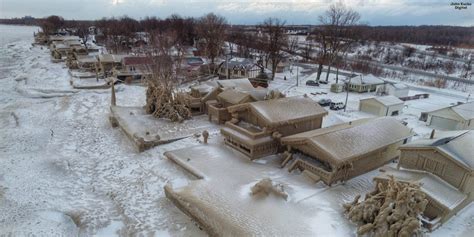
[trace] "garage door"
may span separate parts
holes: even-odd
[[[450,119],[434,116],[433,115],[431,121],[430,126],[437,128],[445,130],[456,130],[456,129],[458,122],[458,121]]]
[[[366,103],[361,103],[361,108],[360,110],[364,112],[376,115],[379,115],[380,111],[380,107],[372,104]]]

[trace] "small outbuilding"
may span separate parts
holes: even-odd
[[[330,185],[338,181],[343,181],[362,174],[379,167],[399,157],[399,153],[398,148],[408,140],[413,134],[410,129],[394,118],[382,117],[381,118],[356,120],[352,122],[314,130],[285,137],[281,139],[282,144],[287,146],[286,157],[282,164],[282,168],[292,160],[289,169],[291,171],[297,169],[303,172],[308,172],[317,181],[322,180],[325,184]]]
[[[409,87],[406,85],[402,83],[394,83],[388,82],[384,84],[377,86],[377,88],[376,90],[378,95],[392,95],[396,97],[404,97],[408,96],[409,92]]]
[[[440,109],[425,113],[427,125],[436,128],[444,130],[453,130],[474,129],[474,102],[471,102],[462,104],[448,107]]]
[[[360,100],[359,107],[360,111],[372,114],[379,116],[395,116],[399,115],[402,111],[404,104],[404,102],[395,96],[389,95],[390,96],[374,97],[368,98]]]

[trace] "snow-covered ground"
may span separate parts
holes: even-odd
[[[64,63],[52,64],[46,47],[31,47],[34,27],[0,25],[0,235],[39,235],[90,236],[138,235],[147,236],[197,236],[206,235],[184,214],[180,211],[165,197],[163,188],[166,183],[182,183],[191,178],[187,173],[165,158],[163,152],[200,144],[198,139],[193,137],[157,147],[138,154],[127,137],[118,129],[113,129],[108,121],[110,98],[110,90],[74,90],[69,83],[70,77]],[[462,100],[464,93],[448,90],[438,94],[433,92],[429,99],[406,102],[407,107],[398,119],[404,120],[420,134],[428,134],[430,130],[418,121],[419,113],[426,108],[448,105]],[[335,94],[328,92],[329,84],[318,87],[303,86],[306,80],[315,78],[315,74],[301,75],[300,87],[295,86],[294,74],[287,72],[278,76],[270,86],[293,95],[306,94],[315,99],[326,98],[343,102],[346,94]],[[474,229],[474,205],[472,205],[432,234],[434,236],[468,236]],[[145,87],[118,85],[117,90],[117,104],[124,106],[139,106],[145,104]],[[372,95],[350,93],[348,113],[330,111],[326,124],[372,116],[357,111],[358,99]],[[315,92],[326,92],[326,95],[311,95]],[[211,134],[210,139],[217,139],[216,134]],[[288,80],[282,80],[285,74]],[[340,232],[347,233],[347,229]]]
[[[78,233],[84,236],[95,234],[102,236],[118,235],[193,236],[206,235],[191,220],[176,208],[164,195],[163,186],[168,182],[188,178],[187,174],[162,157],[164,151],[180,148],[199,143],[193,137],[137,154],[132,145],[119,129],[113,129],[108,121],[110,90],[73,90],[69,83],[69,76],[63,63],[55,64],[50,62],[49,51],[45,48],[31,46],[33,33],[37,28],[0,25],[1,42],[0,55],[0,236],[5,234],[15,236],[32,234],[46,236],[58,235],[73,236]],[[140,86],[117,86],[118,104],[136,106],[145,104],[145,88]]]

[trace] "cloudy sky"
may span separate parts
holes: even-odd
[[[278,17],[286,20],[287,24],[316,24],[318,15],[322,13],[332,2],[340,2],[340,0],[0,0],[0,18],[21,17],[27,15],[38,17],[42,17],[54,14],[62,16],[67,19],[98,19],[104,17],[121,16],[126,15],[139,19],[149,15],[164,18],[174,13],[184,16],[190,16],[197,17],[209,12],[213,12],[225,16],[232,24],[253,24],[261,22],[266,17]],[[465,0],[461,1],[453,0],[341,0],[347,5],[358,11],[362,17],[362,22],[372,25],[432,25],[436,24],[451,25],[474,26],[474,0]],[[454,2],[472,3],[467,9],[457,10],[450,4]]]

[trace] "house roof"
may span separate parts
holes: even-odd
[[[247,93],[233,89],[227,89],[220,93],[217,97],[220,101],[221,100],[225,101],[233,105],[239,104],[249,100],[249,99],[251,96]]]
[[[253,90],[254,88],[248,78],[245,78],[241,79],[231,79],[219,80],[216,82],[220,85],[219,86],[225,89],[230,88],[244,90]]]
[[[80,63],[95,63],[97,62],[97,58],[94,56],[85,56],[77,58],[77,61]]]
[[[359,75],[354,77],[350,79],[350,84],[361,85],[375,85],[382,84],[386,83],[382,80],[374,76],[369,74],[370,75]],[[347,80],[349,80],[348,78]]]
[[[338,125],[326,128],[322,131],[309,132],[293,135],[282,139],[283,143],[293,140],[298,140],[305,141],[305,144],[314,146],[323,151],[331,157],[333,161],[339,163],[348,161],[352,159],[379,149],[412,136],[411,130],[394,118],[386,117],[381,117],[373,119],[356,120],[349,124]]]
[[[243,58],[232,58],[228,60],[223,62],[221,65],[223,67],[228,67],[231,69],[249,69],[255,66],[256,65],[253,59]]]
[[[152,65],[153,63],[152,59],[149,57],[143,57],[131,56],[127,56],[122,58],[122,64],[127,66],[132,65]]]
[[[467,120],[474,119],[474,102],[468,102],[470,103],[466,103],[451,107],[453,108],[451,109],[463,118]]]
[[[469,120],[474,119],[474,102],[470,102],[462,104],[447,107],[435,110],[428,112],[430,114],[435,114],[440,117],[444,117],[452,119],[458,120],[461,118],[465,120]]]
[[[299,121],[312,119],[325,116],[328,112],[317,103],[311,99],[306,97],[289,97],[285,98],[254,102],[249,104],[250,108],[263,119],[267,121],[270,126],[276,126],[284,124],[290,124]]]
[[[105,54],[98,55],[99,61],[104,62],[111,62],[120,63],[124,55]]]
[[[471,154],[474,154],[474,130],[463,130],[461,131],[456,131],[444,132],[436,131],[435,134],[439,134],[432,139],[419,139],[408,144],[406,144],[401,147],[402,149],[409,148],[431,147],[439,150],[446,154],[452,158],[458,163],[469,169],[474,170],[474,156]]]
[[[367,100],[374,100],[384,105],[385,106],[390,106],[394,105],[403,104],[404,102],[398,98],[392,95],[386,95],[388,96],[374,97],[363,99],[360,100],[361,102]]]

